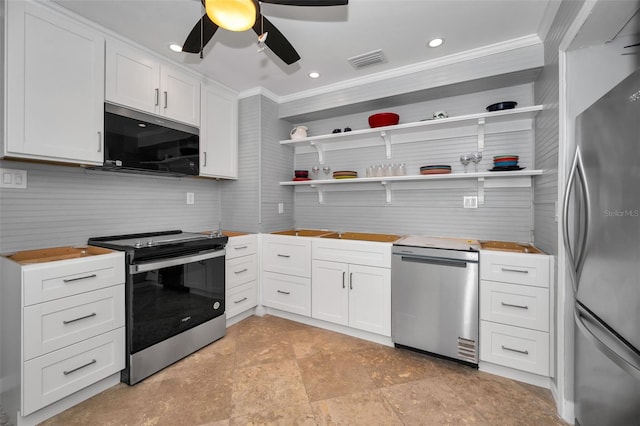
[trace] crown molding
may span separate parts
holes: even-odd
[[[484,46],[480,48],[470,50],[427,61],[348,80],[337,83],[278,97],[277,102],[281,103],[294,101],[358,86],[377,82],[413,73],[421,72],[444,66],[476,59],[485,57],[509,51],[542,44],[542,41],[536,33],[530,35],[521,37],[490,45]]]
[[[238,99],[242,99],[258,95],[261,95],[277,103],[281,103],[281,97],[280,97],[267,89],[263,87],[259,86],[260,87],[256,87],[242,91],[238,95]]]

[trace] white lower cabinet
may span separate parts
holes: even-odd
[[[305,316],[311,316],[311,279],[309,278],[270,272],[264,272],[262,279],[263,300],[262,304],[269,307]]]
[[[225,308],[227,318],[231,318],[248,310],[253,308],[257,305],[258,283],[257,279],[258,271],[257,244],[257,234],[230,237],[226,247],[225,278],[226,295],[225,296]]]
[[[390,269],[319,260],[313,260],[312,269],[312,317],[318,319],[390,337],[391,322],[390,303],[391,288]]]
[[[549,333],[484,321],[481,321],[480,331],[481,339],[480,359],[515,369],[529,372],[543,376],[549,376]]]
[[[539,254],[525,254],[483,250],[480,254],[480,361],[546,377],[552,375],[551,354],[551,337],[552,313],[549,309],[552,305],[550,288],[553,281],[550,274],[553,269],[551,256]]]
[[[93,396],[95,391],[85,392],[81,398],[76,393],[116,374],[125,367],[124,253],[96,249],[104,254],[93,255],[83,254],[73,259],[20,263],[5,257],[0,258],[2,275],[1,298],[1,343],[3,351],[1,362],[3,407],[16,424],[33,424],[35,416],[42,421],[43,409],[73,394],[76,401]],[[24,254],[54,252],[58,249],[48,249],[20,253]],[[54,414],[49,407],[47,413]]]

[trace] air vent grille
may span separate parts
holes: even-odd
[[[356,69],[359,69],[378,64],[386,62],[385,56],[382,50],[378,49],[370,52],[348,58],[348,62]]]
[[[466,339],[458,336],[458,356],[462,359],[472,362],[477,363],[477,348],[475,340]]]

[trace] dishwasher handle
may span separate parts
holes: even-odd
[[[466,260],[462,260],[443,258],[427,256],[413,256],[401,255],[401,261],[406,262],[420,263],[436,265],[465,268],[467,267],[467,263],[478,263],[472,261]]]

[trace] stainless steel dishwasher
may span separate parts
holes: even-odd
[[[478,331],[479,315],[478,266],[479,252],[470,241],[465,240],[423,237],[408,237],[395,243],[393,247],[392,266],[392,340],[396,346],[415,349],[477,366],[478,360]]]

